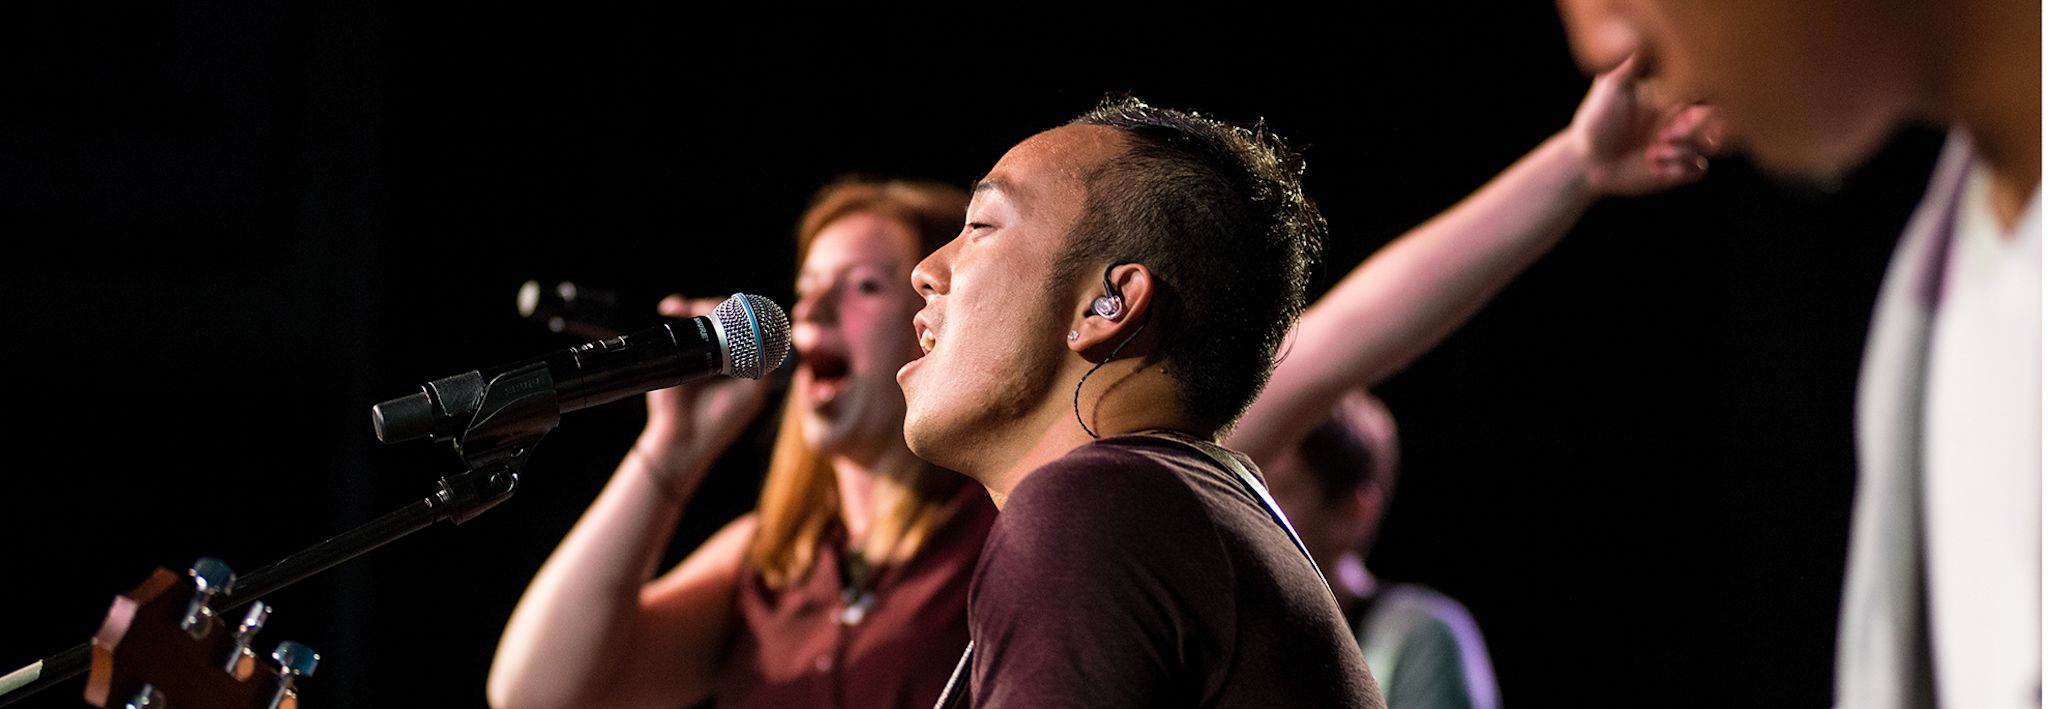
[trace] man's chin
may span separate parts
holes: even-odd
[[[1794,136],[1761,136],[1743,143],[1742,153],[1766,176],[1776,182],[1799,191],[1810,191],[1828,194],[1838,191],[1844,180],[1873,159],[1900,131],[1888,122],[1874,122],[1868,125],[1828,132],[1824,135]]]
[[[904,428],[904,439],[910,451],[919,458],[940,467],[962,472],[959,461],[952,455],[958,452],[946,443],[957,442],[957,437],[930,424],[929,417],[919,414],[913,404],[906,414]]]
[[[933,436],[929,431],[929,427],[923,423],[923,418],[916,413],[917,409],[913,404],[905,415],[904,436],[906,444],[912,453],[928,461],[932,461],[932,456],[937,452],[932,444]]]

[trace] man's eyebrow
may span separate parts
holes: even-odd
[[[1007,192],[1008,184],[999,178],[985,178],[975,180],[971,186],[970,193],[977,194],[987,191]]]
[[[973,195],[974,201],[991,201],[990,205],[1009,205],[1014,209],[1029,209],[1032,204],[1032,196],[1026,187],[1005,176],[993,176],[993,178],[980,178],[976,180]]]
[[[975,181],[975,188],[971,192],[976,199],[995,199],[1019,209],[1028,209],[1032,200],[1032,192],[1027,184],[1022,184],[1005,176],[991,176],[991,178],[980,178]]]

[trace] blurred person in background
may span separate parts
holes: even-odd
[[[1499,706],[1499,692],[1482,634],[1469,612],[1456,600],[1422,584],[1386,582],[1368,571],[1365,563],[1392,501],[1400,468],[1397,425],[1381,400],[1360,390],[1343,397],[1328,419],[1307,432],[1292,450],[1261,462],[1272,493],[1323,570],[1360,644],[1366,660],[1391,709],[1494,709]]]
[[[2041,705],[2041,232],[2039,191],[2041,111],[2041,3],[2028,0],[1780,0],[1773,2],[1696,2],[1689,0],[1560,0],[1560,11],[1580,66],[1596,73],[1627,62],[1643,66],[1656,96],[1673,103],[1710,100],[1724,118],[1728,143],[1780,177],[1831,184],[1869,160],[1901,127],[1918,124],[1946,127],[1948,141],[1923,198],[1896,247],[1876,304],[1862,364],[1856,416],[1859,471],[1837,650],[1835,702],[1846,708],[1940,706],[1997,709]]]

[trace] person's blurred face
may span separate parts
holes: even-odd
[[[1260,470],[1265,476],[1270,493],[1326,575],[1334,574],[1334,563],[1346,551],[1362,551],[1378,520],[1367,516],[1373,511],[1357,490],[1333,494],[1326,492],[1311,472],[1304,469],[1299,455],[1290,451],[1267,461],[1261,461]]]
[[[1558,0],[1577,62],[1589,72],[1605,71],[1635,53],[1646,65],[1647,86],[1661,103],[1713,103],[1725,123],[1728,139],[1767,170],[1784,175],[1832,177],[1858,166],[1884,144],[1919,107],[1914,43],[1904,41],[1914,24],[1895,0]]]
[[[884,451],[900,439],[905,400],[893,377],[897,369],[919,353],[909,325],[920,302],[915,292],[904,285],[918,256],[915,237],[904,224],[869,213],[850,213],[831,222],[815,235],[798,276],[791,339],[801,359],[792,383],[803,408],[802,431],[806,442],[823,454],[860,458]]]
[[[978,476],[1010,463],[999,459],[1015,435],[1036,435],[1019,429],[1018,422],[1066,407],[1062,392],[1071,392],[1074,380],[1058,375],[1067,350],[1065,336],[1087,282],[1047,285],[1065,238],[1081,216],[1086,194],[1085,171],[1121,152],[1122,138],[1114,129],[1097,126],[1068,126],[1041,133],[1016,146],[976,185],[962,234],[919,264],[911,278],[926,302],[914,324],[925,355],[903,367],[897,376],[909,404],[904,433],[912,451],[938,465]]]

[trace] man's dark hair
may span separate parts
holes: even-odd
[[[1070,123],[1118,128],[1129,141],[1128,150],[1087,174],[1084,211],[1057,259],[1051,282],[1064,289],[1083,273],[1099,271],[1114,261],[1141,262],[1155,275],[1155,293],[1149,326],[1157,332],[1159,351],[1194,417],[1220,430],[1232,423],[1267,382],[1275,351],[1303,308],[1311,265],[1321,254],[1326,222],[1301,188],[1302,159],[1260,123],[1246,129],[1192,112],[1153,107],[1132,97],[1111,97]]]

